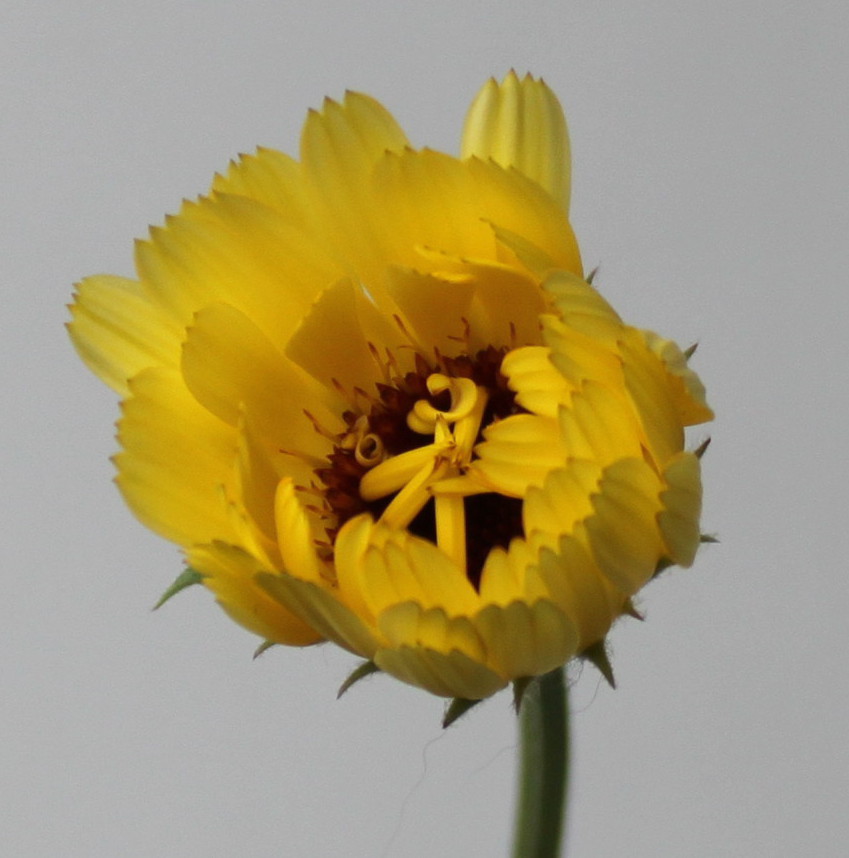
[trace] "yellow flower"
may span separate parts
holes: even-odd
[[[97,275],[80,283],[70,333],[83,361],[124,398],[116,479],[128,504],[145,525],[185,548],[187,561],[234,619],[269,642],[299,646],[329,639],[403,680],[440,695],[479,700],[517,679],[540,675],[601,644],[616,617],[633,610],[630,599],[661,567],[691,564],[699,542],[700,483],[698,455],[684,451],[683,427],[711,419],[701,384],[674,343],[627,325],[585,279],[568,215],[570,149],[561,107],[544,82],[510,73],[502,83],[488,82],[470,108],[459,159],[429,149],[415,150],[383,106],[356,92],[307,116],[298,161],[264,148],[216,176],[209,195],[189,203],[136,246],[137,280]]]

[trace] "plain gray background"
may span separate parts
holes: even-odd
[[[675,570],[643,592],[647,622],[623,621],[611,635],[618,690],[608,690],[591,669],[573,670],[574,764],[568,843],[572,857],[844,856],[849,838],[847,756],[847,548],[847,236],[847,39],[849,6],[841,2],[447,2],[285,2],[5,0],[0,11],[2,378],[2,540],[4,596],[0,605],[0,855],[72,858],[194,858],[507,856],[511,823],[516,733],[508,694],[499,695],[443,734],[440,700],[380,676],[333,699],[354,659],[329,647],[272,651],[252,663],[253,638],[225,618],[206,593],[192,590],[153,615],[148,608],[181,567],[178,552],[132,520],[110,481],[116,398],[82,369],[62,330],[73,281],[96,271],[132,275],[132,239],[198,192],[238,153],[262,144],[294,152],[306,109],[351,87],[372,93],[396,114],[414,142],[456,152],[464,109],[485,78],[515,68],[546,77],[568,110],[574,157],[573,219],[588,268],[601,263],[598,285],[628,321],[701,346],[695,362],[718,414],[707,458],[705,528],[722,536],[689,571]]]

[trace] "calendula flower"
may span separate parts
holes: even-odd
[[[510,682],[546,673],[577,655],[598,652],[614,620],[633,609],[631,599],[662,567],[691,564],[699,542],[701,492],[698,455],[684,450],[684,427],[711,419],[700,382],[675,343],[627,325],[587,280],[569,221],[569,143],[561,107],[544,82],[510,73],[500,85],[490,80],[472,104],[463,133],[461,158],[412,147],[390,114],[373,99],[353,92],[307,116],[298,161],[268,148],[243,157],[214,179],[209,195],[189,203],[136,246],[137,280],[95,275],[80,283],[70,334],[85,363],[123,397],[116,482],[141,522],[184,548],[188,564],[233,618],[268,642],[298,646],[330,639],[391,675],[440,695],[475,700],[490,695]]]

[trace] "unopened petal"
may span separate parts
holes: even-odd
[[[571,163],[568,131],[562,109],[556,97],[543,81],[527,75],[520,80],[512,70],[500,85],[492,78],[482,88],[470,106],[464,125],[461,150],[462,157],[491,158],[503,166],[515,168],[536,182],[555,198],[567,214],[569,208]]]

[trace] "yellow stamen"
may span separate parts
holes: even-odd
[[[362,477],[359,488],[361,497],[368,502],[379,499],[399,490],[414,477],[424,466],[431,467],[431,463],[446,451],[448,444],[432,444],[417,448],[387,459],[369,471]]]
[[[429,486],[443,475],[450,465],[446,460],[438,457],[434,459],[418,471],[415,476],[406,483],[386,509],[381,517],[380,521],[392,528],[402,529],[406,528],[431,498]]]
[[[455,496],[440,496],[435,499],[435,512],[437,544],[455,563],[461,570],[466,568],[466,543],[465,506],[463,497]]]

